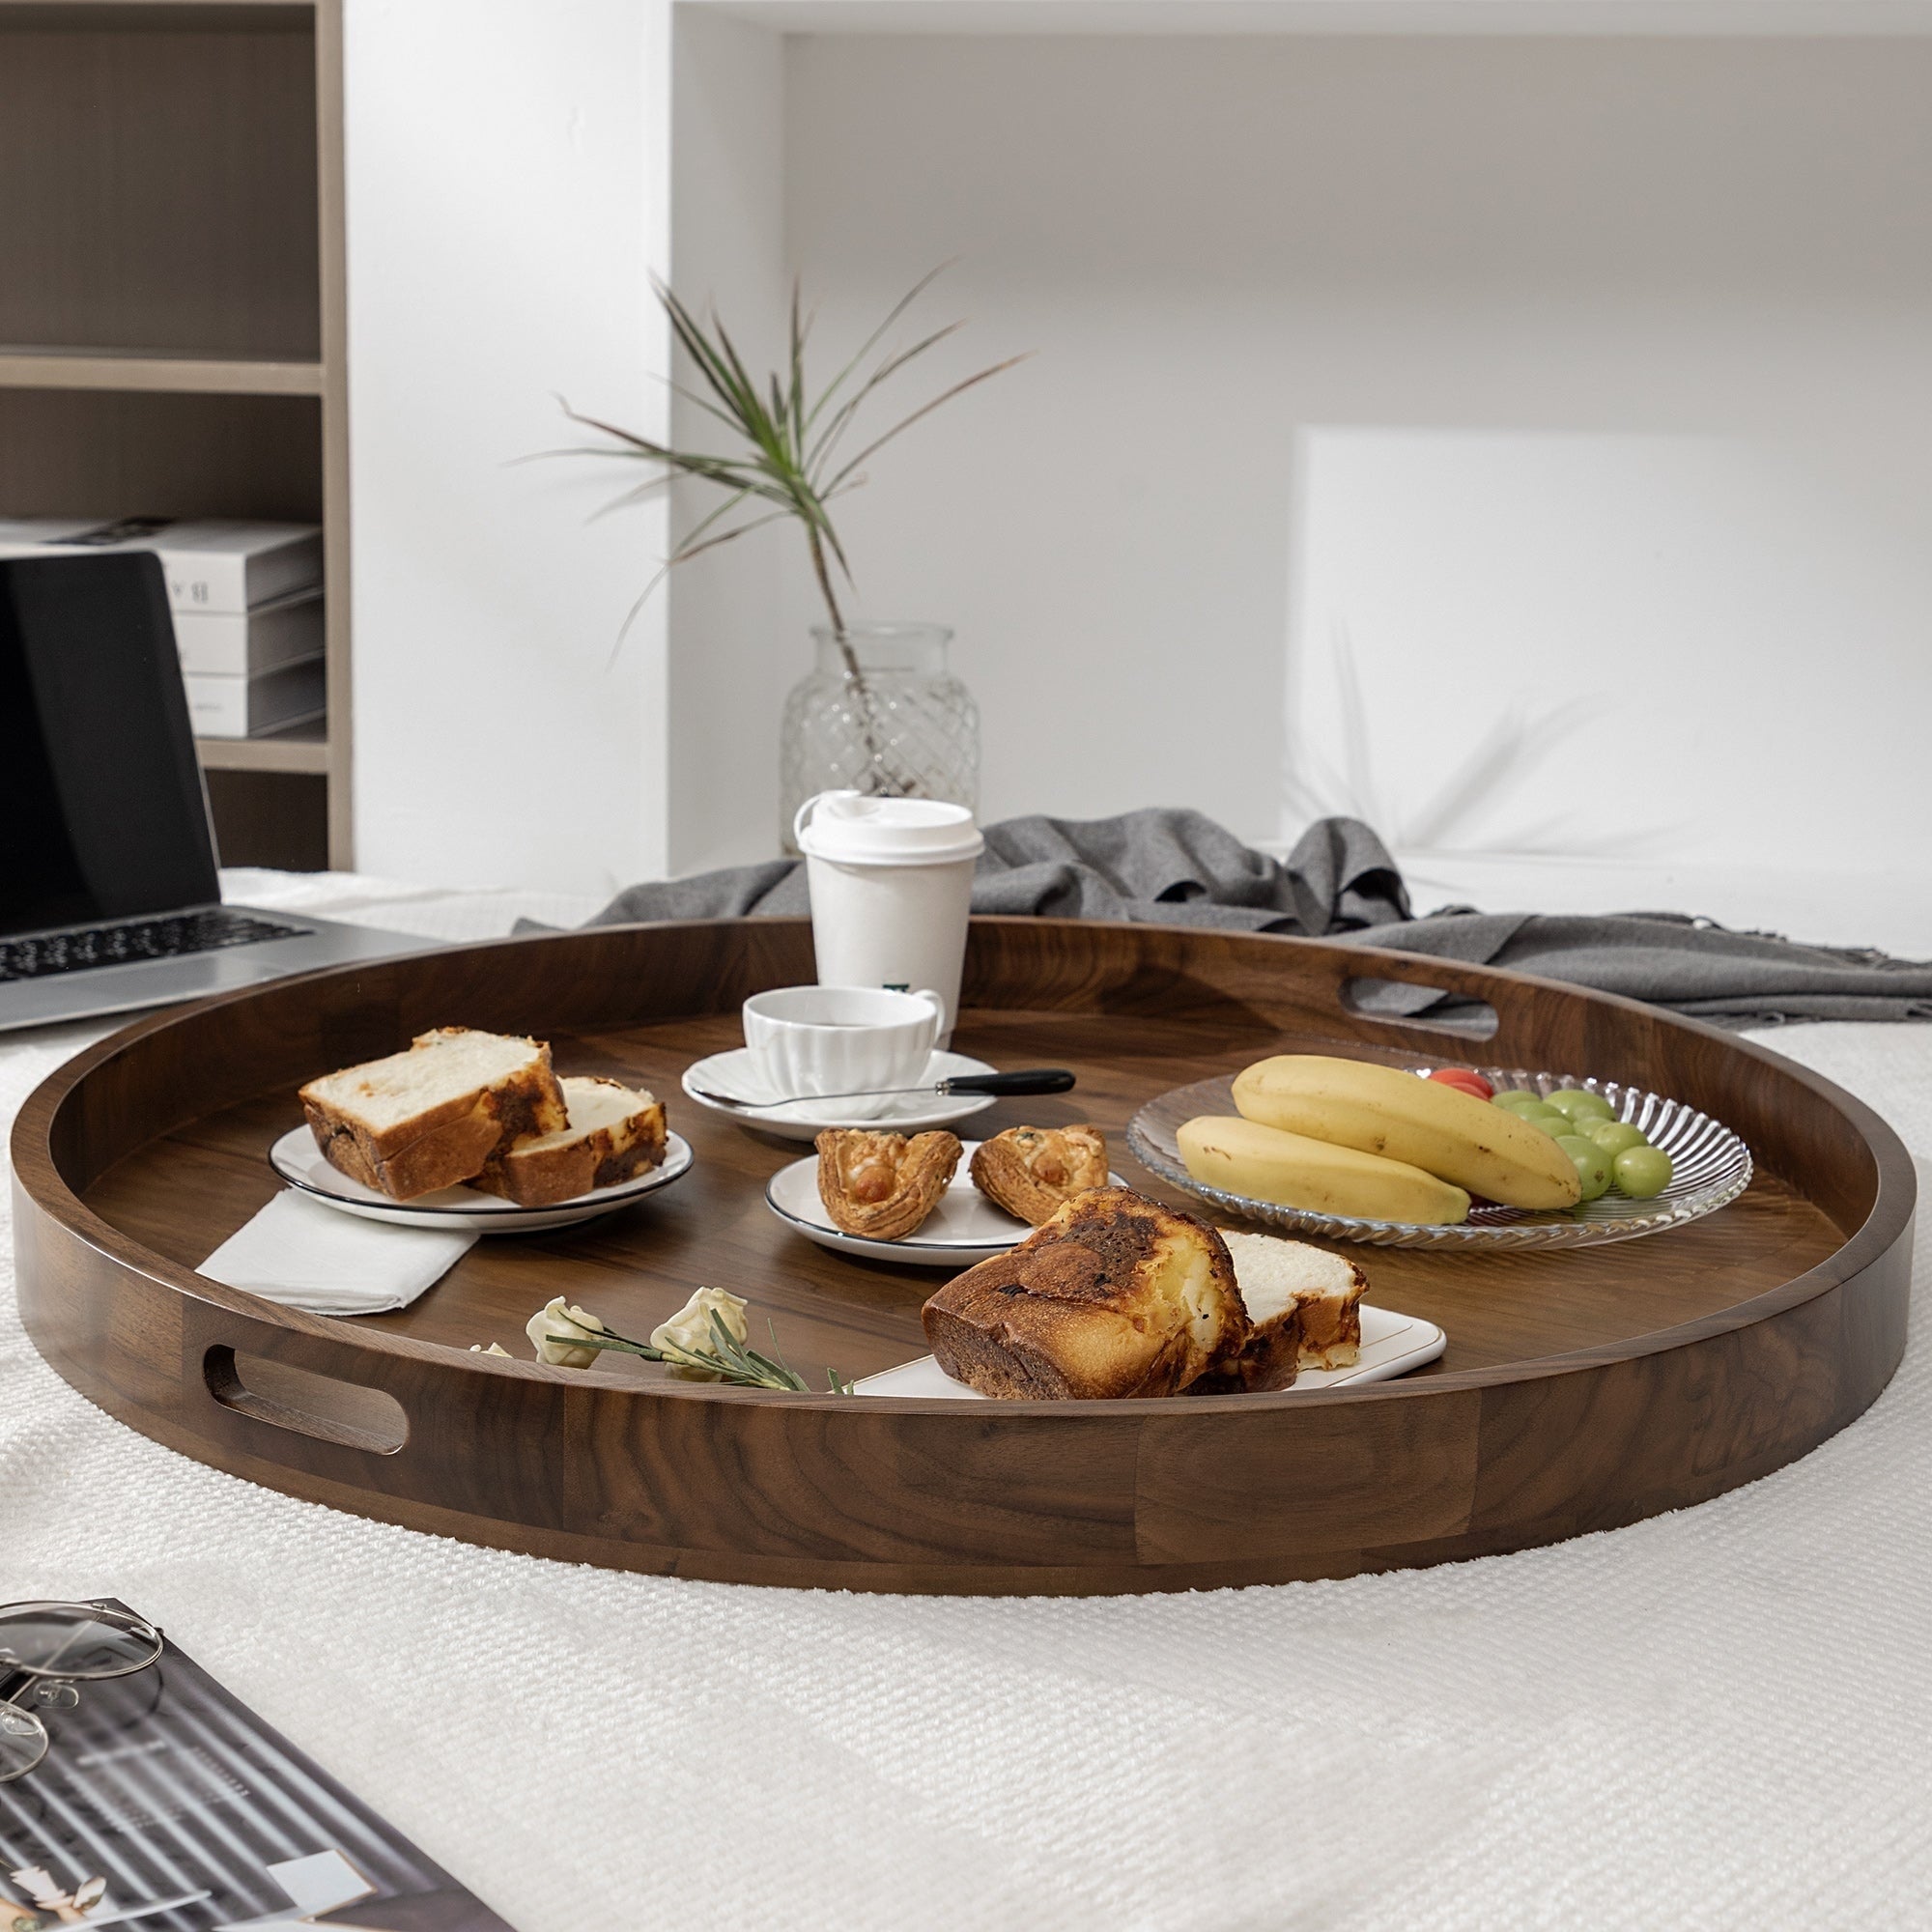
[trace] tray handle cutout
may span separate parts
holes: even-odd
[[[1495,1008],[1486,1000],[1427,980],[1396,980],[1374,976],[1355,976],[1341,981],[1340,1002],[1350,1014],[1470,1041],[1488,1040],[1498,1033],[1501,1020]],[[1429,1010],[1432,1002],[1447,999],[1447,1009]]]
[[[204,1353],[204,1378],[212,1397],[226,1408],[270,1425],[324,1441],[376,1454],[392,1455],[403,1449],[410,1436],[409,1417],[400,1403],[388,1393],[223,1346],[213,1346]]]

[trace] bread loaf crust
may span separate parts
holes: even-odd
[[[1301,1367],[1326,1369],[1353,1366],[1358,1359],[1361,1332],[1360,1302],[1369,1285],[1367,1277],[1357,1263],[1350,1261],[1351,1291],[1340,1296],[1313,1296],[1299,1300],[1300,1329],[1298,1359]]]
[[[1239,1353],[1226,1358],[1207,1370],[1183,1392],[1189,1395],[1269,1392],[1286,1389],[1294,1383],[1302,1361],[1302,1303],[1293,1301],[1278,1316],[1253,1327],[1250,1338]]]
[[[599,1188],[615,1185],[662,1163],[668,1147],[667,1116],[663,1103],[601,1077],[596,1084],[611,1087],[637,1102],[637,1109],[621,1125],[595,1127],[560,1147],[525,1151],[515,1145],[492,1157],[469,1184],[525,1207],[548,1207]]]
[[[965,1272],[929,1298],[922,1314],[926,1337],[943,1371],[990,1396],[1060,1400],[1169,1396],[1245,1347],[1251,1332],[1227,1248],[1212,1228],[1122,1187],[1083,1193],[1015,1248]]]
[[[299,1091],[305,1118],[324,1157],[352,1179],[395,1200],[407,1200],[472,1179],[497,1151],[525,1136],[554,1131],[567,1123],[567,1111],[546,1043],[529,1040],[534,1057],[502,1080],[451,1096],[386,1129],[375,1129],[318,1092],[321,1082],[312,1082]],[[413,1049],[428,1049],[441,1037],[468,1030],[450,1027],[419,1036],[412,1042]]]

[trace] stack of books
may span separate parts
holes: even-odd
[[[131,518],[114,522],[40,518],[0,522],[0,557],[35,554],[81,554],[140,550],[156,553],[165,574],[192,726],[198,738],[242,738],[278,732],[322,719],[326,708],[322,531],[318,525]]]

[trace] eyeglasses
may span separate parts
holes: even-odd
[[[36,1709],[68,1710],[79,1705],[79,1684],[129,1675],[154,1665],[162,1653],[163,1637],[159,1629],[124,1611],[76,1603],[28,1602],[0,1605],[0,1784],[24,1776],[42,1762],[50,1747],[48,1733]]]

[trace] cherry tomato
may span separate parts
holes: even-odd
[[[1468,1069],[1458,1067],[1441,1067],[1432,1071],[1428,1077],[1434,1081],[1464,1091],[1485,1101],[1492,1099],[1494,1090],[1480,1076]]]

